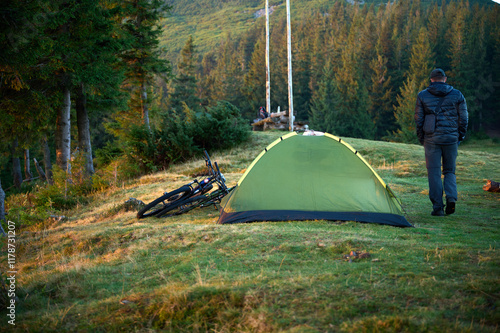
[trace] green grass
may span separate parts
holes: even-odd
[[[196,160],[95,195],[89,204],[67,212],[70,220],[43,224],[43,228],[25,228],[18,230],[16,248],[17,288],[16,331],[66,331],[111,332],[115,331],[226,332],[496,332],[500,321],[499,300],[500,257],[498,253],[500,194],[482,191],[486,179],[499,177],[500,146],[492,143],[482,151],[477,144],[461,145],[458,160],[459,201],[455,215],[438,218],[430,216],[431,206],[428,198],[423,150],[421,146],[353,139],[345,139],[367,159],[403,202],[407,218],[416,228],[401,228],[372,224],[320,221],[217,225],[218,211],[210,208],[194,210],[182,216],[165,219],[135,220],[135,212],[116,209],[131,196],[149,202],[166,190],[171,190],[190,180],[190,174],[202,165],[202,160]],[[224,153],[212,153],[212,159],[220,162],[230,184],[235,184],[245,169],[264,147],[283,133],[253,133],[251,143]],[[351,251],[365,254],[365,258],[348,258]],[[6,315],[1,313],[2,325],[6,327]],[[3,255],[0,265],[6,268],[6,259]],[[6,249],[6,240],[2,239],[2,250]]]

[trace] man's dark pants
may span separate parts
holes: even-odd
[[[425,154],[427,171],[428,173],[429,193],[429,197],[433,205],[434,210],[443,208],[443,186],[447,201],[453,202],[457,202],[457,188],[455,172],[456,164],[456,160],[458,153],[458,144],[446,145],[439,145],[428,143],[424,143]],[[442,172],[444,176],[444,182],[441,181],[441,160],[442,162]]]

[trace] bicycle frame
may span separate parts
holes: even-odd
[[[222,198],[232,189],[228,189],[225,183],[225,178],[221,172],[217,162],[212,163],[206,150],[204,151],[205,163],[209,171],[209,176],[201,180],[195,179],[191,182],[182,186],[178,189],[171,192],[166,192],[160,197],[148,204],[138,212],[138,218],[153,216],[159,217],[163,216],[167,217],[184,213],[196,207],[206,207],[210,205],[216,205],[221,202]],[[218,185],[218,189],[212,191],[214,182]]]

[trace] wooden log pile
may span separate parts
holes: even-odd
[[[256,119],[252,125],[254,131],[279,130],[289,130],[289,118],[287,115],[287,111],[283,111],[281,112],[271,113],[270,116],[264,119]],[[298,121],[294,122],[294,131],[301,131],[305,130],[307,123]]]

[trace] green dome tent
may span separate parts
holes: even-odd
[[[252,163],[241,178],[233,191],[223,199],[221,213],[219,220],[220,224],[263,221],[330,220],[353,221],[384,224],[403,227],[412,227],[403,215],[399,200],[374,170],[352,147],[335,136],[325,133],[318,136],[308,136],[291,133],[278,139],[267,147]]]

